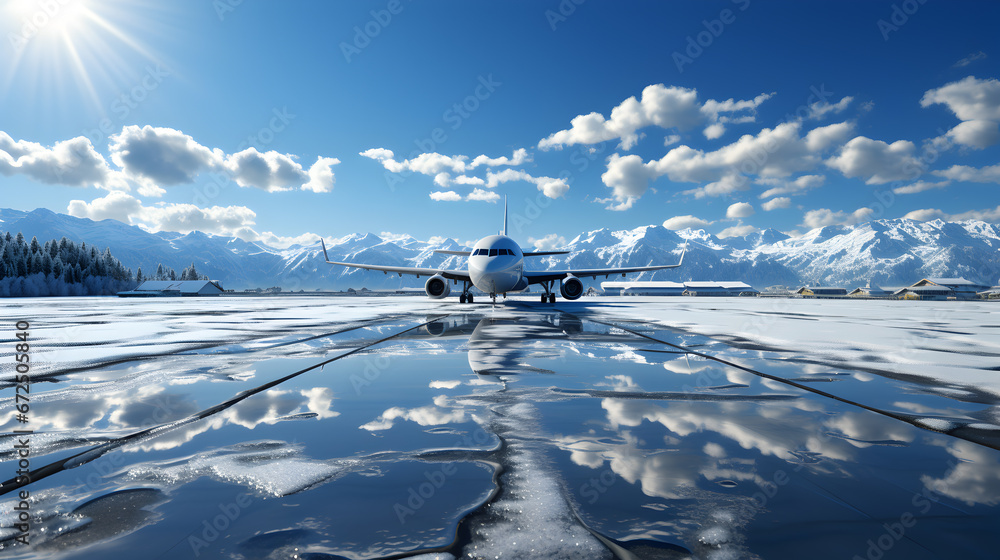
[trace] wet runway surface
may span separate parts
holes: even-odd
[[[0,556],[15,558],[622,558],[991,558],[1000,543],[1000,413],[996,361],[1000,343],[989,304],[947,308],[886,306],[889,302],[866,302],[877,321],[852,308],[821,302],[772,303],[731,299],[690,303],[691,298],[606,299],[549,305],[512,301],[503,306],[444,304],[420,298],[284,298],[146,301],[71,299],[3,301],[2,352],[13,356],[16,320],[29,322],[32,359],[29,423],[17,422],[13,366],[4,365],[0,436]],[[29,440],[31,481],[17,480],[19,442]],[[827,334],[797,324],[834,326],[828,345],[815,342]],[[753,328],[724,327],[730,319],[751,316]]]

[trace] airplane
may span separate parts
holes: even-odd
[[[505,298],[508,292],[519,292],[534,284],[539,284],[546,290],[541,296],[541,303],[555,303],[554,282],[560,282],[560,293],[566,300],[575,300],[583,296],[584,288],[581,277],[621,275],[681,267],[686,249],[686,244],[682,252],[678,264],[623,268],[561,270],[525,271],[524,258],[529,257],[568,254],[570,251],[523,251],[513,239],[507,236],[507,206],[505,197],[503,227],[499,234],[482,238],[474,246],[472,251],[435,250],[434,253],[468,257],[467,270],[449,270],[434,268],[402,267],[331,261],[322,238],[321,242],[325,259],[328,264],[393,273],[428,277],[425,286],[425,292],[431,299],[441,299],[450,295],[451,288],[449,281],[455,284],[464,283],[459,298],[460,303],[474,303],[473,295],[470,291],[473,286],[490,295],[494,304],[499,293]]]

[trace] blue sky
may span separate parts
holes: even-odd
[[[732,236],[770,227],[796,235],[822,225],[859,223],[878,218],[1000,221],[1000,92],[996,3],[927,1],[866,2],[602,2],[576,0],[516,2],[329,2],[54,0],[8,0],[2,4],[0,88],[0,206],[28,210],[40,207],[93,219],[115,218],[154,230],[201,231],[282,245],[369,231],[474,240],[499,228],[503,195],[518,218],[511,232],[523,245],[554,247],[583,231],[655,224]]]

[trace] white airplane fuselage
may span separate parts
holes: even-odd
[[[488,294],[503,294],[510,291],[518,291],[527,287],[527,282],[524,278],[524,258],[522,250],[514,240],[504,235],[492,235],[479,240],[475,245],[471,254],[468,258],[468,268],[471,281],[476,288]]]

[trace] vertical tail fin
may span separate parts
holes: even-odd
[[[504,201],[504,214],[503,229],[501,233],[501,235],[507,236],[507,199],[505,194]]]

